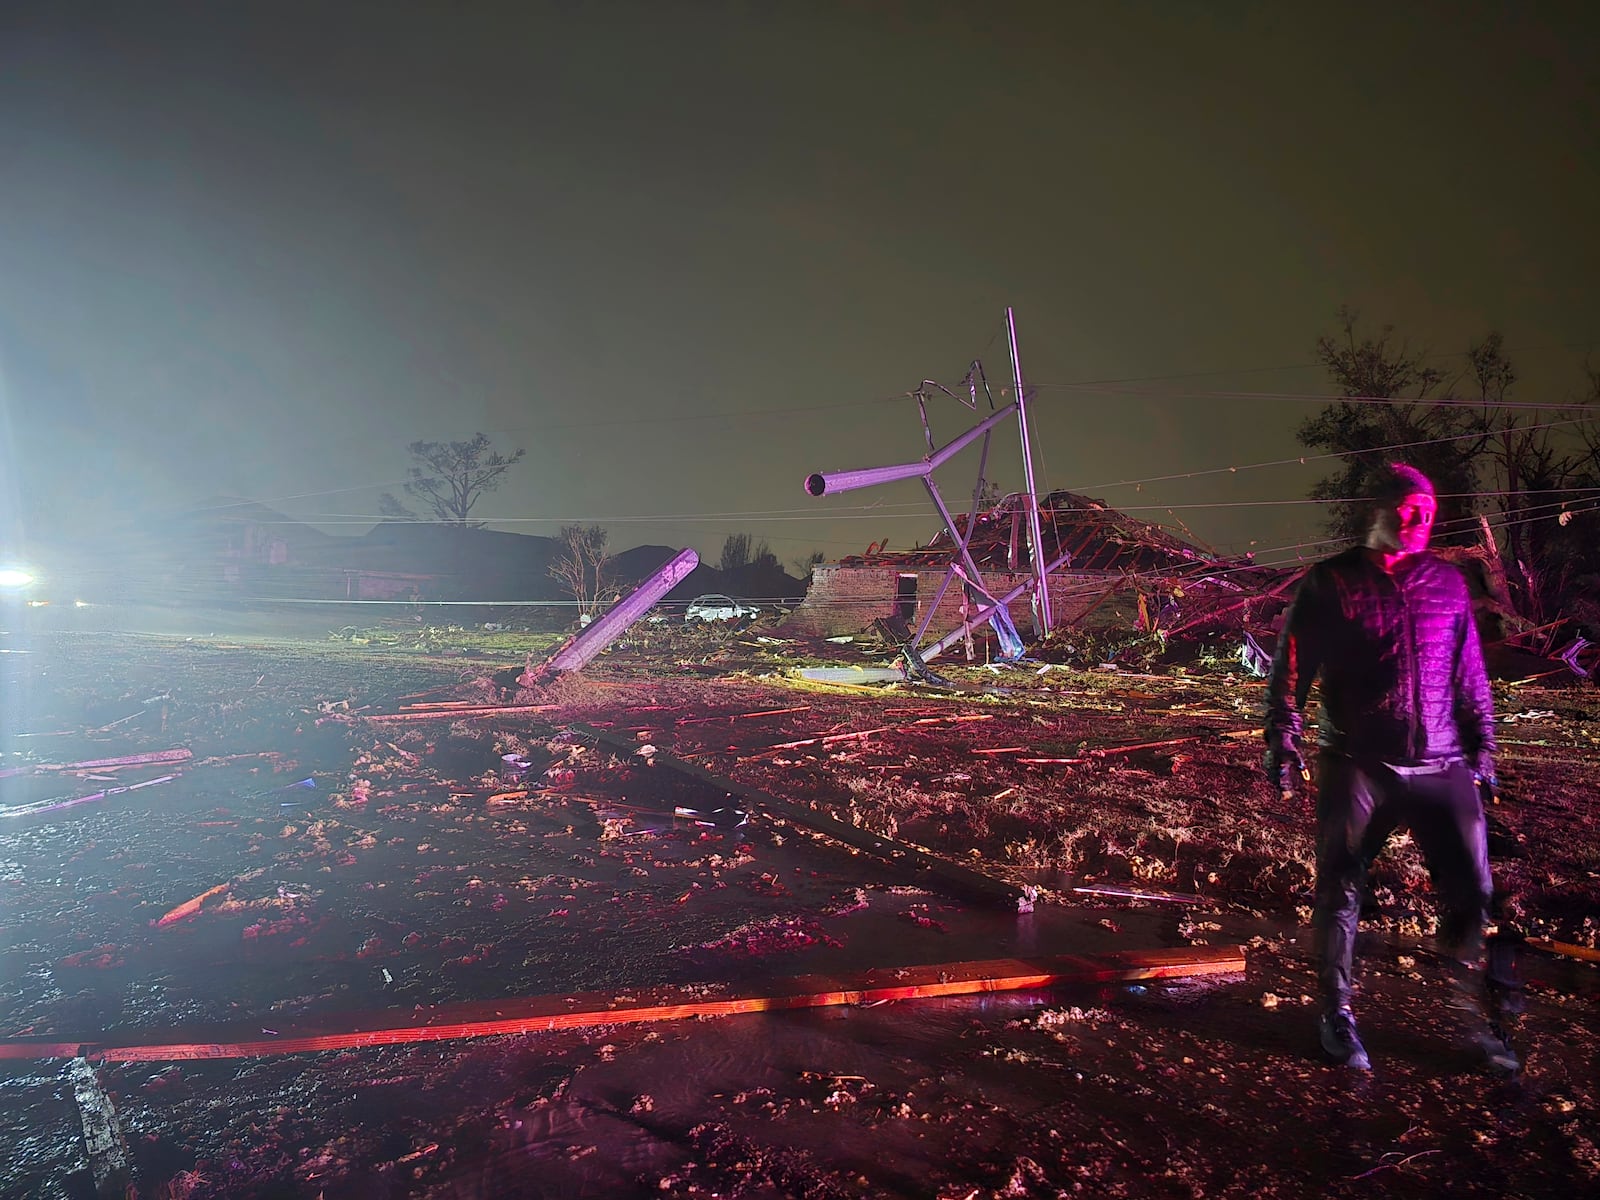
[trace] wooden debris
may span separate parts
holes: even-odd
[[[49,799],[23,805],[0,809],[0,817],[15,817],[32,816],[105,799],[111,796],[135,791],[170,782],[180,777],[176,773],[132,784],[105,789],[85,796]]]
[[[507,706],[503,705],[474,705],[463,707],[423,708],[388,714],[364,713],[343,719],[383,722],[473,718],[487,716],[524,714],[547,711],[561,707],[553,704]]]
[[[808,711],[812,708],[811,704],[791,707],[763,710],[745,713],[738,713],[706,717],[680,718],[673,723],[677,726],[682,726],[714,722],[726,720],[730,722],[734,720],[789,714]]]
[[[786,801],[763,790],[710,772],[682,759],[658,751],[653,760],[655,766],[671,769],[752,803],[773,816],[867,852],[895,866],[910,870],[925,887],[947,894],[953,894],[991,904],[1000,903],[1019,912],[1032,912],[1035,889],[1001,881],[965,866],[941,859],[919,848],[887,838],[802,805]],[[592,726],[574,723],[570,730],[630,754],[636,749],[631,742]]]
[[[0,778],[32,773],[53,773],[143,765],[157,765],[188,761],[192,758],[192,751],[184,747],[169,750],[61,764],[53,763],[40,763],[0,770]]]
[[[95,1068],[82,1056],[74,1056],[69,1070],[82,1124],[84,1144],[96,1195],[107,1199],[132,1194],[126,1144],[110,1098],[100,1084]]]
[[[1109,885],[1084,884],[1072,887],[1071,891],[1076,894],[1191,905],[1203,905],[1211,902],[1200,896],[1196,895]]]
[[[773,752],[815,745],[826,745],[841,741],[858,739],[907,727],[906,725],[890,725],[836,734],[819,736],[771,745],[749,755],[741,756],[741,761],[760,757]],[[991,713],[975,714],[945,715],[925,717],[911,721],[909,725],[953,724],[994,719]]]
[[[1600,964],[1600,949],[1592,948],[1545,938],[1528,938],[1525,943],[1530,947],[1548,953],[1576,959],[1587,962]]]
[[[197,896],[177,906],[156,921],[157,927],[165,927],[192,916],[199,912],[207,900],[227,892],[231,886],[231,882],[226,882],[208,889]]]
[[[612,991],[502,999],[276,1023],[271,1036],[263,1039],[259,1023],[131,1035],[115,1045],[83,1045],[94,1062],[174,1061],[315,1052],[660,1021],[1014,991],[1084,984],[1178,978],[1242,972],[1247,964],[1242,946],[1123,951],[1104,955],[989,960],[875,969],[844,977],[800,976],[735,987],[702,984],[633,988],[622,994]],[[0,1039],[0,1059],[55,1057],[62,1043]]]

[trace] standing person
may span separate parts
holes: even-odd
[[[1311,567],[1291,604],[1273,661],[1267,696],[1265,769],[1274,784],[1289,794],[1308,776],[1301,751],[1302,713],[1312,681],[1321,675],[1316,814],[1316,876],[1313,933],[1322,1003],[1319,1040],[1330,1058],[1358,1070],[1371,1068],[1351,1009],[1353,956],[1367,868],[1399,827],[1409,829],[1425,861],[1442,908],[1438,939],[1455,962],[1458,988],[1476,975],[1492,894],[1482,793],[1495,784],[1492,700],[1465,578],[1457,568],[1428,551],[1437,504],[1432,484],[1418,469],[1396,463],[1383,471],[1372,501],[1366,541]],[[1475,1037],[1494,1067],[1512,1072],[1521,1066],[1506,1035],[1519,981],[1503,955],[1495,955],[1488,979],[1490,1021]]]

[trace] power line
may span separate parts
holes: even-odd
[[[1144,478],[1117,481],[1069,489],[1081,493],[1126,486],[1141,486],[1147,483],[1162,482],[1290,465],[1306,465],[1311,462],[1350,457],[1353,452],[1339,451],[1239,465],[1205,469]],[[1429,439],[1364,448],[1359,454],[1372,454],[1485,437],[1482,431]],[[1599,412],[1592,416],[1540,423],[1522,427],[1521,432],[1530,432],[1542,429],[1590,423],[1600,417]]]
[[[859,505],[825,511],[803,509],[747,510],[695,513],[485,518],[496,525],[682,523],[686,524],[760,521],[913,520],[925,523],[933,518],[925,504],[917,502],[887,502],[881,505]],[[1316,498],[1299,497],[1225,501],[1159,503],[1116,506],[1115,511],[1125,513],[1224,508],[1314,506],[1365,502],[1368,496]],[[336,513],[315,513],[296,518],[254,522],[263,526],[312,524],[325,525],[387,524],[398,526],[450,526],[457,522],[424,518],[398,520],[370,514]],[[1600,493],[1600,487],[1573,487],[1527,490],[1486,489],[1474,491],[1437,493],[1439,499],[1483,499],[1544,495],[1577,496]]]
[[[1600,501],[1580,506],[1569,506],[1556,501],[1547,504],[1517,511],[1515,516],[1504,514],[1483,514],[1460,518],[1437,526],[1436,530],[1453,531],[1457,528],[1465,529],[1486,519],[1492,529],[1505,529],[1555,517],[1562,511],[1578,514],[1600,511]],[[1259,552],[1254,566],[1288,565],[1260,561],[1260,556],[1289,551],[1348,544],[1349,538],[1329,538],[1283,546]]]
[[[1198,509],[1246,507],[1271,507],[1301,505],[1329,505],[1345,503],[1363,503],[1371,497],[1355,496],[1350,497],[1275,499],[1236,501],[1192,502],[1122,506],[1117,506],[1116,511],[1126,513],[1146,511],[1168,511]],[[1552,494],[1577,496],[1600,493],[1600,487],[1575,487],[1517,491],[1493,490],[1436,494],[1438,499],[1498,498]]]
[[[1346,457],[1348,452],[1329,452],[1261,462],[1074,487],[1066,490],[1090,492],[1111,488],[1187,479],[1288,465],[1306,465],[1311,462]],[[217,512],[259,504],[267,506],[302,500],[367,491],[380,487],[403,486],[404,480],[283,496],[266,501],[245,500],[187,510],[193,513]],[[1481,431],[1445,437],[1371,447],[1362,453],[1378,453],[1485,436]],[[1521,428],[1519,433],[1588,423],[1600,417],[1598,412],[1592,416],[1532,424]],[[500,524],[529,520],[619,522],[630,518],[494,518]],[[365,519],[362,514],[339,514],[339,521],[315,518],[320,523],[358,523]],[[826,510],[831,515],[841,510]],[[832,519],[828,514],[818,519]],[[801,510],[770,510],[776,512]],[[383,520],[382,515],[371,520]]]
[[[1160,382],[1197,378],[1222,377],[1319,369],[1326,369],[1326,364],[1315,361],[1276,366],[1218,369],[1143,376],[1086,380],[1063,384],[1033,384],[1039,387],[1093,387],[1131,383]],[[1540,353],[1555,350],[1590,350],[1600,345],[1600,339],[1584,342],[1535,344],[1503,349],[1505,355]],[[1417,361],[1434,361],[1467,358],[1471,351],[1430,353],[1419,355]]]
[[[1059,384],[1037,383],[1030,386],[1042,389],[1057,389],[1156,399],[1188,399],[1297,402],[1325,404],[1378,405],[1423,405],[1428,407],[1497,410],[1560,411],[1596,409],[1594,400],[1562,402],[1527,401],[1491,401],[1454,398],[1415,398],[1330,394],[1217,390],[1182,390],[1111,387],[1083,384]]]

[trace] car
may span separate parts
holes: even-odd
[[[751,619],[759,615],[760,609],[756,606],[719,594],[709,594],[697,597],[689,603],[685,612],[685,621],[705,621],[709,622]]]

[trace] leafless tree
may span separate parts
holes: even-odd
[[[803,582],[810,577],[815,566],[827,561],[826,555],[821,550],[813,550],[810,554],[798,557],[790,561],[795,573]]]
[[[607,531],[601,526],[568,525],[557,534],[558,549],[549,569],[550,575],[560,581],[578,605],[580,615],[594,616],[599,605],[615,597],[614,583],[607,568]]]
[[[747,533],[729,534],[725,540],[719,562],[719,569],[725,572],[738,570],[752,562],[752,536]]]

